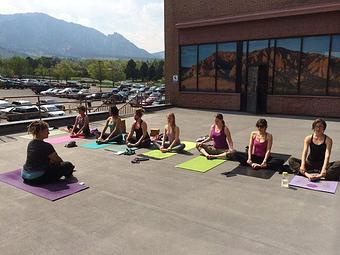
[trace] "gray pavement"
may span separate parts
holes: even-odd
[[[68,254],[249,254],[339,254],[340,220],[340,195],[338,191],[335,195],[299,189],[286,189],[280,187],[281,176],[277,173],[268,180],[242,176],[227,177],[221,173],[232,170],[237,164],[233,162],[227,162],[204,174],[178,169],[176,165],[198,155],[197,151],[192,151],[194,155],[179,155],[163,160],[152,160],[135,165],[130,163],[134,156],[117,156],[104,150],[88,150],[80,147],[68,149],[60,145],[54,145],[62,159],[72,161],[76,166],[76,177],[91,187],[89,189],[55,202],[50,202],[0,182],[0,254]],[[282,116],[265,116],[269,124],[269,130],[274,136],[273,151],[300,156],[304,136],[311,132],[311,118],[286,118]],[[209,111],[174,108],[145,115],[144,119],[149,127],[164,127],[166,113],[173,111],[181,131],[181,140],[194,140],[199,136],[207,134],[215,112]],[[255,123],[259,116],[229,112],[223,114],[231,131],[236,148],[242,151],[247,144],[250,131],[254,130]],[[14,134],[18,141],[0,144],[0,173],[19,168],[25,160],[27,140],[17,137],[21,134]],[[332,160],[340,159],[340,122],[334,119],[328,121],[327,133],[334,141]],[[127,121],[127,127],[133,122],[131,117]],[[99,127],[101,123],[93,123]]]

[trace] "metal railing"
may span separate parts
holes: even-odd
[[[18,107],[23,112],[10,112],[12,111],[5,112],[4,109],[0,110],[0,121],[6,120],[9,121],[25,120],[30,119],[40,119],[46,118],[52,116],[48,116],[48,112],[42,111],[42,106],[47,105],[51,105],[64,106],[59,110],[65,111],[65,114],[70,115],[74,113],[78,113],[78,106],[84,105],[87,111],[91,110],[88,104],[87,99],[74,99],[66,101],[56,101],[52,103],[42,103],[42,98],[47,98],[51,99],[51,96],[34,95],[30,96],[9,96],[1,97],[0,100],[7,100],[12,101],[25,99],[30,101],[32,104],[17,105],[13,105],[8,108],[12,108]],[[91,103],[101,101],[102,100],[91,100]],[[34,111],[34,107],[38,107],[38,111]],[[24,109],[27,109],[27,112],[24,112]],[[32,107],[31,110],[30,112],[29,107]]]

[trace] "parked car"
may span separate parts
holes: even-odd
[[[102,98],[102,94],[104,93],[95,93],[91,94],[87,96],[86,97],[87,100],[91,100],[100,99]]]
[[[33,104],[29,101],[25,100],[19,100],[15,101],[12,101],[12,104],[16,106],[30,106]]]
[[[50,117],[65,116],[65,112],[61,110],[55,105],[42,105],[40,107],[42,114],[43,117]]]
[[[84,97],[89,94],[89,90],[87,89],[81,89],[80,91],[74,94],[73,93],[73,98],[78,99],[86,98]]]
[[[119,89],[117,88],[113,88],[111,92],[113,94],[118,94],[119,93]]]
[[[5,100],[0,100],[0,109],[3,109],[13,107],[13,106],[9,101]]]
[[[56,100],[52,99],[41,99],[40,101],[40,105],[52,105],[52,104],[56,106],[59,110],[64,111],[65,111],[65,107],[64,105],[57,102]],[[37,101],[36,105],[39,106],[39,104]]]
[[[40,116],[40,112],[37,106],[21,106],[17,107],[13,107],[10,111],[9,110],[6,117],[8,121],[15,121],[22,120],[39,118]]]
[[[50,88],[44,91],[41,91],[40,94],[43,95],[50,95],[53,90],[55,90],[55,88]]]

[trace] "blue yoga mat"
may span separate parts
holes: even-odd
[[[99,144],[97,144],[94,140],[94,142],[83,144],[82,144],[79,146],[84,148],[91,149],[98,149],[105,148],[114,144],[117,144],[115,143]]]

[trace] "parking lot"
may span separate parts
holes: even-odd
[[[13,88],[7,89],[0,89],[0,122],[12,121],[37,118],[41,117],[55,117],[74,114],[77,112],[76,107],[82,104],[87,106],[89,111],[95,111],[100,106],[104,104],[114,104],[118,105],[123,103],[128,102],[133,106],[157,104],[165,102],[164,87],[160,88],[153,86],[147,86],[140,84],[131,84],[123,83],[115,88],[101,88],[94,86],[87,89],[74,88],[70,87],[64,88],[47,88],[38,94],[32,91],[35,89],[17,89]]]

